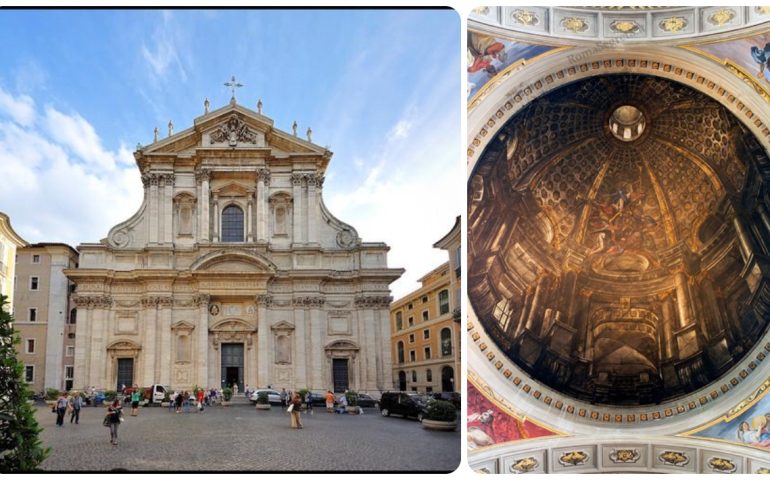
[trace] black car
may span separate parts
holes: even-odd
[[[384,416],[389,416],[393,414],[416,418],[421,423],[426,414],[428,398],[415,392],[386,392],[382,394],[379,403],[380,412]]]
[[[433,399],[440,400],[449,401],[454,405],[456,409],[461,409],[461,397],[460,393],[454,392],[436,392],[432,394]]]
[[[362,408],[378,408],[378,402],[367,394],[358,394],[358,406]]]

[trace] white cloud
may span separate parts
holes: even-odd
[[[9,116],[15,122],[23,126],[30,126],[35,122],[34,102],[31,97],[25,95],[21,95],[15,98],[0,89],[0,115]]]
[[[178,47],[180,43],[178,38],[179,34],[179,30],[176,25],[172,14],[168,11],[163,11],[163,23],[157,26],[152,35],[151,48],[144,43],[141,48],[141,52],[143,57],[149,64],[153,73],[156,78],[164,79],[172,72],[171,68],[175,66],[182,81],[187,81],[187,74],[180,58]]]
[[[407,119],[401,119],[391,130],[388,136],[390,141],[393,141],[401,139],[405,139],[408,135],[412,127],[412,122]]]
[[[116,152],[105,149],[98,134],[88,121],[76,113],[66,114],[47,106],[42,116],[46,120],[38,127],[10,122],[0,122],[0,174],[5,181],[0,192],[1,209],[10,216],[16,231],[29,242],[63,242],[75,246],[82,242],[94,242],[104,237],[113,225],[131,216],[141,206],[142,188],[138,173],[128,150],[122,146]],[[0,89],[0,97],[9,97],[16,103],[19,99]]]

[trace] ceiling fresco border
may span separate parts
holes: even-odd
[[[559,41],[586,42],[611,41],[621,37],[626,41],[664,43],[692,41],[702,36],[725,35],[752,28],[770,21],[770,7],[754,6],[703,6],[610,8],[559,6],[542,7],[526,6],[492,6],[476,8],[469,12],[468,27],[474,29],[493,30],[506,30],[514,34],[537,35],[543,40],[550,38]],[[511,17],[519,10],[528,13],[523,21]]]
[[[707,72],[712,63],[701,56],[683,49],[666,48],[653,51],[623,52],[582,50],[568,56],[563,51],[551,56],[556,66],[540,72],[531,70],[533,66],[519,71],[509,77],[496,89],[492,98],[488,92],[489,105],[483,110],[477,106],[473,111],[469,111],[467,153],[469,175],[489,142],[500,128],[521,109],[540,96],[561,86],[591,76],[619,73],[635,73],[662,77],[683,84],[703,93],[720,103],[746,126],[757,138],[767,151],[770,144],[770,128],[756,112],[762,112],[767,102],[757,95],[745,95],[754,89],[726,70],[724,76],[712,75],[708,78],[697,71]]]
[[[741,390],[751,371],[761,369],[760,365],[770,352],[770,330],[746,357],[725,375],[711,384],[683,397],[658,405],[620,407],[605,405],[595,405],[560,393],[530,377],[505,355],[487,334],[472,309],[469,309],[469,319],[467,327],[469,350],[468,368],[478,378],[488,378],[486,385],[493,390],[505,389],[500,394],[513,390],[518,395],[524,395],[536,401],[526,403],[531,409],[519,412],[529,418],[534,418],[551,429],[573,434],[597,434],[609,427],[626,429],[635,428],[635,433],[643,433],[648,429],[657,434],[677,435],[688,430],[685,422],[703,424],[713,422],[715,416],[722,418],[722,412],[734,406],[734,397],[746,398],[746,392],[731,395]],[[560,428],[555,427],[554,422],[545,419],[558,413]]]

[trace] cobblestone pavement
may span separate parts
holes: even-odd
[[[386,419],[373,409],[366,409],[364,415],[342,415],[330,414],[318,407],[313,415],[302,413],[303,430],[291,430],[289,415],[276,405],[269,411],[256,411],[253,406],[243,404],[226,407],[217,406],[208,408],[202,413],[176,414],[160,407],[141,408],[138,417],[130,417],[130,408],[125,409],[125,422],[119,426],[119,446],[109,444],[109,429],[101,425],[105,410],[100,407],[86,407],[81,410],[80,425],[70,424],[68,415],[62,428],[55,425],[55,414],[43,406],[37,406],[36,418],[43,429],[41,440],[52,452],[41,468],[48,470],[211,470],[339,470],[408,470],[453,471],[460,463],[460,433],[427,431],[416,421],[393,416]]]

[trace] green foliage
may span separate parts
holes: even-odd
[[[46,400],[57,400],[61,393],[60,391],[54,388],[47,388],[46,390],[46,394],[45,396]]]
[[[299,390],[298,389],[298,393],[303,401],[305,401],[304,400],[306,396],[309,391],[307,388],[303,388]]]
[[[171,401],[170,397],[170,393],[167,389],[164,394],[164,398],[163,398],[162,402],[169,402]]]
[[[222,391],[224,398],[225,401],[230,401],[230,398],[231,400],[233,394],[233,390],[229,387],[227,387],[222,390]]]
[[[4,309],[8,298],[0,294],[0,393],[0,453],[0,472],[7,473],[32,471],[37,470],[39,466],[48,455],[50,450],[42,445],[37,435],[42,431],[35,420],[33,407],[26,401],[29,397],[29,389],[24,379],[24,365],[17,359],[15,345],[21,341],[12,328],[13,317]]]
[[[111,402],[115,400],[117,396],[117,392],[114,390],[106,390],[104,393],[105,399],[106,401]]]
[[[357,406],[358,404],[358,396],[357,392],[350,390],[345,393],[345,394],[348,405],[349,406]]]
[[[266,391],[262,391],[258,393],[257,402],[257,404],[267,404],[269,403],[268,398],[268,394]]]
[[[456,420],[456,411],[455,407],[451,402],[442,400],[433,400],[428,403],[426,417],[431,420],[452,422]]]

